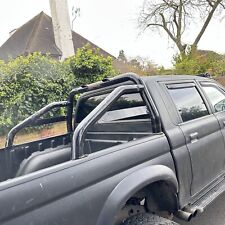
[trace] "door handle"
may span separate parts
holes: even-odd
[[[192,133],[189,135],[191,143],[193,143],[197,141],[198,141],[198,132],[193,132],[195,133]]]

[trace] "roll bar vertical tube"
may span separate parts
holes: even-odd
[[[143,90],[143,86],[141,85],[124,85],[126,86],[121,86],[114,89],[101,103],[82,120],[79,124],[74,132],[72,142],[72,159],[78,159],[79,157],[84,155],[83,149],[84,145],[84,135],[88,127],[94,124],[111,106],[122,94],[126,93],[130,93],[137,92]]]
[[[73,89],[70,93],[68,98],[68,102],[67,119],[67,131],[71,133],[73,130],[73,124],[72,119],[73,115],[74,99],[75,95],[78,95],[76,94],[82,93],[88,90],[88,88],[86,87],[80,87]]]

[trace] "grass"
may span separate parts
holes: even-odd
[[[14,140],[14,144],[20,144],[30,142],[37,140],[43,139],[49,137],[56,136],[61,134],[65,134],[67,132],[66,128],[66,124],[63,122],[59,123],[57,123],[53,125],[49,128],[45,128],[39,131],[35,131],[21,134],[16,135],[15,139]],[[0,148],[4,148],[5,144],[6,136],[0,136]]]

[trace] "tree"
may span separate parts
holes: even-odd
[[[44,56],[40,53],[33,53],[27,56],[21,56],[6,63],[0,60],[0,136],[6,133],[14,126],[50,102],[66,100],[70,91],[75,87],[79,85],[101,80],[106,76],[114,75],[114,71],[112,65],[112,59],[109,57],[106,58],[99,54],[99,50],[93,50],[88,45],[80,49],[78,49],[76,55],[60,63],[49,56]],[[64,115],[64,109],[59,110],[54,110],[49,113],[51,115]]]
[[[133,68],[137,70],[137,73],[140,73],[142,75],[154,75],[158,73],[157,69],[158,71],[157,65],[147,58],[139,56],[136,56],[138,57],[132,58],[129,62],[129,63]]]
[[[124,50],[120,50],[119,53],[118,60],[124,63],[126,63],[127,62],[127,58],[126,58]]]
[[[100,54],[99,49],[94,49],[88,44],[83,47],[77,50],[76,55],[73,56],[67,59],[65,63],[70,65],[70,67],[76,79],[77,85],[85,84],[95,82],[101,80],[106,77],[110,77],[114,75],[115,73],[112,63],[112,58],[108,56],[109,57],[104,57],[104,56]]]
[[[189,26],[194,23],[195,17],[201,18],[202,24],[199,30],[190,46],[192,51],[196,49],[205,31],[216,12],[217,11],[225,9],[225,0],[146,0],[142,10],[139,17],[139,23],[143,30],[149,28],[163,30],[175,44],[180,52],[181,56],[185,56],[188,45],[183,40],[184,33],[188,30]]]

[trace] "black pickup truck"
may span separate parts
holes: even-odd
[[[212,79],[194,76],[160,76],[142,77],[128,73],[96,83],[76,88],[70,92],[67,101],[51,103],[13,128],[8,134],[5,148],[0,150],[0,225],[7,225],[166,225],[177,224],[171,220],[173,216],[189,221],[198,213],[200,213],[221,194],[225,191],[225,89]],[[19,145],[14,143],[14,136],[26,127],[65,121],[67,125],[67,134],[56,136]],[[46,113],[57,108],[63,108],[64,116],[45,117]]]

